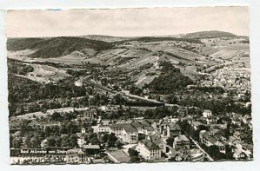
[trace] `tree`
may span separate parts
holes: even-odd
[[[70,136],[71,146],[72,147],[78,147],[77,140],[77,135],[74,134]]]
[[[115,144],[115,146],[119,149],[121,149],[123,145],[118,139]]]
[[[51,115],[51,119],[54,121],[61,121],[62,119],[62,117],[60,113],[56,112],[55,112]]]
[[[21,138],[16,137],[16,139],[15,137],[12,141],[12,147],[17,148],[21,148],[22,144],[22,142],[23,142]]]
[[[129,155],[132,156],[138,156],[139,152],[131,148],[129,148],[128,151]]]
[[[115,147],[115,144],[117,140],[117,138],[114,133],[111,133],[108,138],[108,146],[111,147]]]
[[[209,155],[215,159],[215,160],[219,160],[227,158],[226,157],[224,154],[219,151],[219,147],[215,145],[213,145],[209,147],[208,150]]]
[[[233,157],[232,146],[227,145],[226,148],[226,159],[229,160],[233,160],[234,158]]]
[[[137,156],[131,156],[130,158],[130,162],[133,163],[139,163],[140,162],[140,158]]]
[[[45,137],[49,137],[51,135],[52,131],[50,127],[48,126],[46,126],[45,129]]]
[[[173,146],[174,138],[172,137],[170,137],[166,140],[167,144],[168,145],[172,147]]]
[[[129,148],[128,151],[130,158],[130,162],[132,163],[136,163],[140,162],[140,159],[138,153],[139,155],[139,152],[131,148]]]
[[[70,140],[68,135],[63,135],[61,138],[61,147],[70,147]]]
[[[39,136],[37,135],[33,135],[35,136],[31,138],[31,147],[34,148],[40,148],[41,141],[40,140]]]
[[[101,140],[104,144],[105,143],[108,141],[109,134],[106,133],[102,135]]]
[[[59,137],[55,139],[57,140],[56,141],[55,146],[57,147],[61,147],[61,143],[62,139],[63,138]]]
[[[95,145],[99,145],[100,142],[99,141],[97,137],[98,136],[95,136],[90,139],[89,140],[91,144]]]
[[[24,145],[26,148],[30,148],[31,146],[31,140],[30,136],[27,135],[24,141]]]
[[[55,147],[56,141],[54,137],[48,137],[47,140],[47,146],[50,147]]]

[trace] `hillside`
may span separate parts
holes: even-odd
[[[182,38],[198,39],[211,38],[229,37],[236,37],[236,35],[228,32],[218,31],[203,31],[199,32],[189,33],[182,36]]]
[[[242,65],[248,66],[248,60],[249,48],[245,38],[239,37],[230,33],[218,31],[206,31],[204,32],[199,32],[182,35],[178,38],[169,36],[154,37],[118,37],[99,35],[89,35],[78,37],[33,38],[17,39],[9,39],[7,43],[8,51],[8,58],[16,59],[23,62],[33,63],[29,65],[35,70],[23,75],[30,79],[41,83],[45,82],[56,82],[68,76],[65,69],[59,68],[55,68],[56,65],[65,65],[70,68],[77,68],[81,69],[91,65],[96,67],[101,66],[107,66],[107,73],[115,70],[123,70],[127,72],[126,76],[130,77],[129,81],[133,82],[137,87],[142,88],[145,84],[149,84],[156,78],[161,81],[159,77],[161,73],[160,68],[160,63],[165,61],[170,63],[175,67],[181,70],[179,72],[193,81],[200,79],[204,75],[200,73],[207,68],[218,66],[227,61],[230,63],[234,62],[238,62]],[[23,67],[22,69],[18,68],[17,70],[22,73],[30,69]],[[212,41],[209,37],[218,37]]]
[[[108,49],[113,48],[113,45],[109,43],[101,41],[82,38],[76,37],[57,37],[53,38],[49,38],[45,39],[37,38],[12,39],[8,39],[7,43],[7,47],[8,51],[16,51],[28,49],[36,50],[34,53],[30,54],[30,57],[35,58],[45,58],[58,57],[62,56],[67,55],[75,51],[79,51],[83,50],[87,48],[92,49],[96,51],[100,51]]]
[[[139,42],[150,42],[165,41],[178,41],[182,42],[197,43],[201,43],[200,40],[195,39],[191,38],[185,38],[169,37],[140,37],[136,38],[133,38],[121,41],[115,42],[113,43],[119,44],[123,43],[136,41]]]

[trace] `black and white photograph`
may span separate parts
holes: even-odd
[[[217,6],[215,7],[179,7],[145,8],[87,9],[56,9],[8,10],[6,19],[8,82],[10,165],[54,165],[75,164],[150,163],[169,162],[173,164],[177,162],[200,162],[235,161],[252,161],[254,157],[253,148],[253,131],[251,111],[251,80],[249,40],[248,6]]]

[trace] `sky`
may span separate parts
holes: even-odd
[[[68,36],[97,35],[123,36],[127,37],[132,36],[165,36],[189,33],[193,32],[215,30],[230,32],[238,35],[249,36],[248,23],[248,7],[189,7],[183,8],[177,7],[175,8],[147,8],[125,9],[85,9],[63,10],[9,10],[7,13],[7,37],[45,37]]]

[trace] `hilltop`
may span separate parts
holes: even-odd
[[[213,30],[215,31],[203,31],[191,33],[186,34],[181,36],[183,38],[197,39],[212,38],[228,37],[237,37],[236,35],[228,32],[221,31],[217,31]]]

